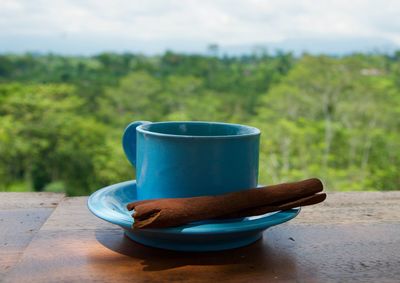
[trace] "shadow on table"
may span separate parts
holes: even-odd
[[[96,230],[96,238],[103,246],[120,254],[125,255],[140,260],[144,271],[155,271],[166,270],[189,265],[193,266],[228,265],[233,265],[233,271],[242,272],[243,268],[256,273],[259,272],[264,273],[268,270],[274,273],[284,274],[288,273],[292,274],[296,272],[295,260],[289,255],[275,247],[271,246],[265,237],[248,246],[231,250],[215,252],[178,252],[159,249],[144,246],[133,241],[125,236],[122,230]]]

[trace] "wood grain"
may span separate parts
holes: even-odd
[[[80,230],[56,232],[50,231],[40,232],[27,249],[21,262],[10,274],[5,282],[89,282],[94,281],[105,282],[161,282],[165,280],[171,282],[206,282],[210,281],[249,282],[265,282],[290,280],[294,282],[350,282],[394,282],[400,278],[400,225],[386,224],[377,224],[373,226],[365,224],[342,224],[334,226],[322,225],[292,225],[288,224],[273,228],[264,233],[264,238],[250,246],[230,251],[207,253],[178,253],[148,248],[135,243],[124,237],[121,230]]]
[[[306,207],[302,210],[301,215],[293,220],[293,223],[299,224],[312,223],[327,223],[331,224],[354,223],[370,223],[375,222],[379,223],[386,222],[400,222],[400,210],[399,206],[400,202],[400,191],[393,191],[391,192],[351,192],[329,193],[326,200],[322,203],[312,207]]]
[[[37,194],[29,193],[0,193],[0,282],[17,262],[23,251],[55,208],[64,195],[51,193],[41,193]]]
[[[104,221],[94,216],[88,209],[86,205],[87,203],[87,197],[75,197],[73,198],[64,198],[57,208],[42,227],[41,230],[46,231],[50,230],[53,231],[67,230],[65,231],[78,230],[109,229],[115,229],[119,227]]]
[[[60,200],[64,198],[64,194],[47,192],[0,192],[0,209],[17,209],[48,208],[54,208],[59,204]]]
[[[329,193],[326,204],[304,208],[296,220],[265,230],[263,239],[247,247],[223,252],[201,253],[180,253],[149,248],[133,242],[124,236],[121,229],[98,219],[90,214],[86,207],[86,198],[67,198],[59,205],[39,231],[26,249],[20,261],[6,277],[4,282],[199,282],[225,281],[234,282],[400,282],[400,223],[399,206],[400,192],[380,193],[370,193]]]

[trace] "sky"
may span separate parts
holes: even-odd
[[[389,52],[400,47],[400,0],[340,0],[336,1],[278,0],[149,0],[145,1],[131,0],[115,0],[111,1],[91,0],[0,0],[0,52],[50,52],[66,54],[91,54],[107,51],[124,52],[128,51],[149,54],[160,53],[168,49],[180,52],[197,53],[206,52],[208,44],[217,43],[221,52],[238,53],[250,51],[257,47],[265,47],[271,50],[277,49],[290,50],[297,52],[307,51],[313,53],[344,53],[362,51],[378,51]]]

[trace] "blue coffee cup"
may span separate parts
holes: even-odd
[[[138,121],[128,125],[123,135],[123,148],[129,161],[136,169],[137,195],[138,200],[162,198],[191,197],[205,195],[216,195],[257,187],[258,172],[260,131],[256,128],[244,125],[212,122],[158,122],[154,123],[142,121]]]

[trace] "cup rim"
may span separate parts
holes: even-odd
[[[154,122],[143,124],[137,127],[136,130],[142,133],[154,136],[174,138],[179,138],[200,139],[224,139],[241,138],[260,135],[261,132],[258,128],[246,125],[241,124],[220,122],[202,121],[165,121],[163,122]],[[148,126],[152,124],[205,124],[218,125],[231,126],[243,128],[248,130],[248,133],[229,135],[211,135],[207,136],[189,135],[168,134],[151,131],[144,127]]]

